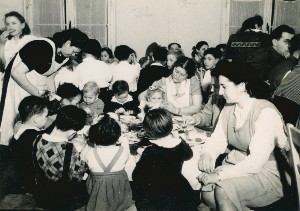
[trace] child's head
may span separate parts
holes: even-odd
[[[91,55],[97,59],[100,59],[101,53],[101,46],[99,42],[95,39],[88,39],[85,45],[84,44],[83,53],[83,57],[86,57],[88,53],[90,55]]]
[[[134,60],[135,56],[135,51],[128,46],[126,45],[120,45],[115,48],[114,54],[116,58],[120,61],[128,61],[130,63]]]
[[[20,103],[18,108],[20,117],[23,123],[32,124],[38,128],[42,128],[46,125],[48,113],[47,104],[47,100],[44,99],[36,96],[28,96],[23,99]]]
[[[201,41],[197,43],[196,46],[193,46],[192,51],[192,55],[193,59],[196,55],[200,58],[203,58],[204,57],[204,53],[208,47],[208,43],[205,41]]]
[[[179,43],[173,42],[175,43],[170,43],[168,46],[168,50],[180,50],[181,49],[181,45]]]
[[[84,127],[86,120],[87,115],[85,111],[73,105],[68,105],[63,107],[58,111],[57,116],[55,122],[55,126],[57,129],[65,132],[66,131],[78,131],[82,129]]]
[[[175,62],[176,62],[178,58],[184,56],[183,52],[180,50],[170,50],[167,55],[167,65],[168,69],[173,69],[173,66]]]
[[[112,86],[112,91],[114,95],[118,102],[123,103],[127,100],[129,91],[129,86],[127,82],[123,80],[117,80],[119,81],[115,81]]]
[[[154,61],[163,63],[164,62],[167,60],[167,56],[168,52],[166,48],[161,46],[156,46],[153,51],[153,55],[152,53]]]
[[[91,126],[89,132],[89,140],[91,143],[95,143],[96,145],[105,146],[114,145],[118,140],[121,135],[121,129],[119,125],[114,119],[109,117],[109,115],[105,114],[104,116],[98,123]]]
[[[173,128],[172,117],[170,112],[165,109],[159,108],[151,110],[147,113],[146,114],[143,122],[143,126],[145,131],[146,136],[151,139],[157,139],[162,138],[168,136],[171,132]]]
[[[101,61],[106,62],[104,63],[109,63],[109,60],[114,58],[113,55],[112,51],[111,49],[107,47],[103,47],[101,50]]]
[[[83,93],[83,100],[86,104],[90,104],[96,101],[98,97],[99,93],[99,88],[96,82],[92,81],[87,82],[84,86],[82,91]]]
[[[204,61],[205,69],[209,70],[213,69],[221,58],[222,57],[222,53],[219,49],[215,48],[209,48],[205,51],[204,56]]]
[[[146,94],[147,101],[155,103],[160,103],[164,102],[165,98],[165,93],[162,88],[158,87],[156,87],[150,86],[147,91]]]
[[[62,98],[61,102],[61,106],[72,105],[78,106],[80,101],[81,101],[81,92],[78,87],[71,83],[65,83],[61,85],[60,85],[57,90],[57,95],[61,97]]]

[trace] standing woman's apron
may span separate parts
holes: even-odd
[[[182,82],[181,83],[179,88],[177,92],[176,89],[176,88],[174,83],[171,77],[167,77],[169,78],[166,78],[166,91],[168,102],[172,103],[176,108],[182,108],[190,106],[190,79],[187,79]]]
[[[6,69],[3,83],[1,99],[0,106],[0,145],[9,145],[9,142],[13,135],[13,129],[14,125],[17,120],[18,112],[18,108],[20,101],[30,94],[18,85],[15,80],[11,78],[11,71],[22,61],[18,53],[12,60]],[[35,87],[40,90],[46,90],[48,86],[47,85],[47,77],[57,71],[63,64],[67,62],[68,59],[65,59],[62,63],[58,64],[55,60],[56,50],[55,44],[51,40],[42,38],[41,38],[35,40],[44,40],[48,42],[52,46],[53,50],[52,63],[50,69],[46,73],[42,74],[37,73],[34,69],[25,74],[27,78]]]

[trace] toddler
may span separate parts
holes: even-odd
[[[83,102],[78,106],[83,109],[87,112],[88,116],[87,119],[86,124],[90,125],[92,123],[93,119],[98,117],[99,115],[103,113],[104,105],[103,101],[102,100],[98,98],[99,93],[99,89],[97,83],[93,81],[90,81],[85,84],[82,91],[83,91]]]
[[[94,147],[87,146],[82,152],[82,156],[88,165],[91,172],[87,180],[87,189],[90,196],[89,200],[86,206],[86,210],[136,210],[134,203],[128,177],[126,172],[124,169],[129,160],[130,154],[129,149],[130,148],[116,145],[121,135],[121,130],[119,124],[113,119],[106,114],[97,124],[91,126],[89,133],[89,139],[92,144],[94,144]]]
[[[114,61],[114,59],[112,51],[109,47],[103,47],[101,50],[101,61],[105,62],[107,64],[112,64]]]
[[[104,111],[105,113],[110,112],[114,112],[118,114],[133,115],[137,114],[139,109],[138,108],[138,104],[132,97],[129,93],[129,86],[127,82],[123,80],[118,80],[120,81],[115,81],[112,86],[113,97],[111,101],[105,104]]]
[[[193,154],[191,148],[183,139],[173,136],[171,132],[173,128],[171,113],[164,109],[160,108],[151,110],[147,113],[144,119],[143,124],[146,136],[152,144],[145,149],[142,154],[140,159],[136,165],[132,175],[134,186],[139,194],[138,195],[136,201],[137,208],[141,210],[191,210],[196,207],[197,204],[193,202],[193,190],[188,182],[181,173],[183,161],[190,159]]]

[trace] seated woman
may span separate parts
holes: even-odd
[[[167,103],[165,103],[163,107],[172,113],[178,115],[187,114],[191,115],[196,113],[200,111],[202,102],[202,97],[199,83],[195,76],[196,66],[193,60],[183,56],[183,57],[178,58],[174,65],[173,73],[169,77],[160,79],[160,80],[153,82],[152,86],[161,88],[165,91]],[[139,95],[139,101],[146,100],[146,90]]]
[[[242,210],[247,207],[260,207],[268,205],[278,200],[283,197],[283,189],[278,167],[273,152],[276,145],[282,148],[286,146],[287,142],[287,138],[284,131],[284,125],[280,113],[270,101],[255,99],[256,87],[259,82],[254,75],[251,67],[243,63],[231,62],[233,63],[224,63],[219,72],[220,93],[230,105],[225,106],[220,114],[218,122],[210,140],[205,143],[199,159],[198,167],[203,173],[197,178],[205,185],[201,190],[204,202],[212,209],[225,210]],[[232,150],[225,159],[220,167],[214,169],[216,157],[225,151],[228,144]],[[239,74],[242,68],[244,74]]]

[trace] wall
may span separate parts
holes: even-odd
[[[145,50],[149,44],[155,41],[159,44],[165,46],[172,42],[177,42],[181,44],[184,51],[187,56],[190,56],[192,47],[199,41],[205,40],[213,47],[221,42],[221,9],[222,7],[221,0],[136,0],[124,0],[120,1],[116,0],[115,4],[115,16],[116,30],[115,45],[126,44],[136,50],[138,57],[142,57],[145,53]]]
[[[2,30],[5,26],[3,21],[4,19],[4,15],[9,12],[12,11],[16,11],[23,15],[23,1],[19,0],[1,0],[0,3],[0,29]]]

